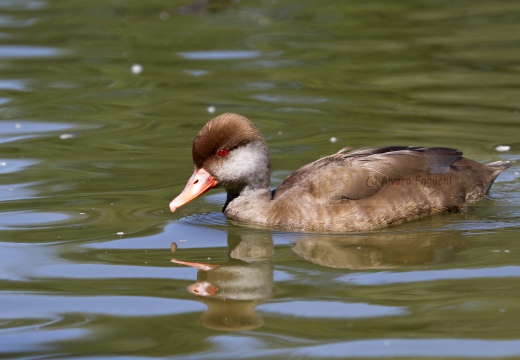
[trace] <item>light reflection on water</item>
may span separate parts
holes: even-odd
[[[45,132],[53,133],[57,131],[62,131],[73,128],[74,125],[62,123],[42,122],[38,121],[20,120],[15,121],[11,120],[3,120],[0,124],[0,143],[6,143],[36,137],[45,136]]]
[[[346,146],[361,147],[389,144],[452,146],[483,162],[519,158],[517,88],[518,4],[507,2],[460,5],[374,2],[370,5],[277,2],[267,6],[231,2],[211,8],[155,0],[148,4],[92,1],[86,4],[57,1],[0,1],[3,44],[0,48],[0,176],[0,276],[2,309],[0,331],[0,354],[14,358],[36,357],[235,358],[449,357],[492,358],[520,356],[518,324],[519,225],[518,166],[499,177],[489,198],[464,213],[434,217],[387,230],[361,234],[296,234],[245,225],[228,220],[220,211],[226,195],[221,192],[210,193],[171,214],[166,206],[181,190],[193,169],[190,156],[192,138],[212,115],[228,111],[242,112],[257,124],[265,136],[273,158],[273,186],[298,167]],[[134,63],[143,66],[140,74],[130,72]],[[511,146],[508,152],[496,152],[496,145]],[[169,247],[174,241],[178,248],[173,255]]]
[[[2,213],[2,218],[0,221],[0,230],[22,228],[26,229],[29,228],[48,227],[57,226],[72,218],[69,215],[61,213],[47,213],[28,211],[18,212],[6,212]]]
[[[419,271],[410,271],[399,273],[380,272],[376,274],[368,274],[350,275],[337,279],[337,281],[360,285],[366,285],[371,286],[383,284],[400,283],[406,283],[430,281],[449,280],[457,280],[502,278],[516,278],[520,276],[520,267],[516,266],[507,266],[503,267],[482,269],[459,269],[441,270]]]
[[[33,294],[21,298],[15,294],[7,294],[0,297],[5,307],[5,319],[14,319],[24,316],[31,318],[36,318],[40,317],[47,318],[51,317],[57,313],[87,313],[93,308],[97,308],[107,314],[118,316],[153,316],[178,313],[183,312],[200,311],[201,307],[194,302],[180,300],[125,296],[127,297],[115,296],[93,296],[89,297],[85,296],[80,298],[72,296],[67,298],[63,296],[37,295]],[[18,312],[19,309],[24,309],[23,313]]]
[[[177,53],[182,57],[189,60],[232,60],[245,59],[256,58],[260,56],[262,52],[254,51],[247,51],[225,50],[217,50],[213,51],[201,51],[183,52]]]
[[[406,314],[405,308],[358,303],[352,303],[325,301],[288,301],[281,303],[274,302],[260,307],[259,309],[266,313],[278,313],[286,316],[307,317],[343,319],[356,318],[364,318],[402,315]]]
[[[36,58],[55,57],[64,55],[68,53],[68,51],[53,48],[49,47],[35,46],[18,46],[14,45],[10,46],[2,45],[4,46],[0,46],[0,59],[15,59],[32,58]]]
[[[34,183],[30,184],[18,184],[0,185],[0,196],[3,201],[16,200],[22,198],[30,198],[35,195],[35,191],[28,189],[31,187],[38,184]]]
[[[509,357],[518,356],[519,341],[513,341],[462,339],[457,340],[447,339],[420,340],[416,339],[398,339],[400,338],[350,341],[325,344],[312,344],[304,345],[298,348],[262,350],[266,348],[266,344],[247,335],[236,337],[222,335],[211,338],[216,354],[225,353],[239,357],[242,353],[237,350],[240,346],[245,346],[255,352],[255,356],[246,358],[271,358],[275,357],[284,358],[289,356],[319,358],[344,358],[346,352],[353,357],[367,358],[416,357],[444,357],[449,358],[466,357],[470,358]],[[211,355],[197,354],[201,358],[211,359]],[[212,358],[224,358],[217,355]],[[424,349],[428,349],[426,355]]]

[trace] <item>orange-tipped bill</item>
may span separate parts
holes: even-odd
[[[196,268],[200,270],[207,271],[214,269],[219,267],[219,265],[207,264],[204,263],[190,262],[175,259],[171,259],[171,262],[177,264],[184,265]]]
[[[217,186],[217,180],[205,170],[202,168],[196,169],[188,181],[186,186],[182,192],[171,202],[169,206],[171,211],[174,212],[181,206],[185,204],[199,196],[209,190]]]

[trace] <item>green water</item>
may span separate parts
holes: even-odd
[[[215,190],[171,214],[166,206],[183,188],[192,171],[191,140],[209,118],[224,112],[239,112],[256,122],[271,150],[274,186],[297,167],[347,146],[413,145],[457,147],[471,158],[484,162],[520,159],[520,3],[505,1],[272,1],[213,1],[210,5],[168,0],[128,1],[0,0],[0,357],[21,359],[104,358],[262,359],[267,358],[520,358],[519,302],[520,252],[520,171],[517,164],[498,178],[488,199],[472,207],[469,212],[429,218],[382,231],[349,235],[301,234],[259,229],[227,220],[220,211],[226,195]],[[171,258],[220,266],[207,272],[171,263]],[[213,296],[195,296],[195,291],[212,293],[211,285],[219,289]],[[169,250],[172,241],[179,245],[175,255]],[[509,146],[509,151],[497,151],[497,146]]]

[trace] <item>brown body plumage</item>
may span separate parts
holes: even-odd
[[[270,165],[267,147],[261,133],[245,118],[236,114],[223,114],[210,121],[199,133],[193,143],[193,156],[195,171],[186,188],[170,205],[172,211],[213,187],[224,187],[228,195],[223,211],[230,218],[268,226],[307,231],[360,231],[377,229],[435,213],[461,211],[467,205],[482,199],[487,193],[496,177],[503,171],[511,166],[512,162],[497,162],[485,165],[462,157],[462,153],[452,148],[431,148],[398,146],[342,152],[323,158],[302,167],[291,174],[272,192],[269,187]]]

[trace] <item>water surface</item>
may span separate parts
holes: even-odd
[[[295,168],[347,146],[415,145],[456,147],[473,159],[484,162],[520,159],[520,65],[520,4],[504,1],[442,3],[415,0],[396,2],[235,1],[201,2],[155,0],[145,2],[29,0],[0,1],[0,305],[0,355],[7,358],[117,358],[252,359],[275,358],[520,358],[519,304],[520,250],[520,171],[516,165],[498,178],[489,196],[466,213],[437,216],[381,231],[358,234],[300,234],[258,228],[227,220],[220,211],[226,195],[214,191],[171,214],[166,206],[182,189],[192,170],[190,141],[209,118],[224,112],[239,112],[258,124],[271,150],[274,187]],[[171,259],[219,266],[209,271],[172,263]],[[169,250],[172,241],[179,247],[175,255]]]

